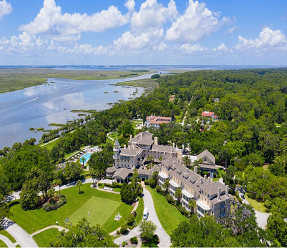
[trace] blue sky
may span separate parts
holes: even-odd
[[[121,64],[163,64],[217,65],[286,65],[287,45],[287,0],[217,0],[194,1],[189,0],[75,0],[0,0],[0,65],[51,65],[74,64],[114,65]]]

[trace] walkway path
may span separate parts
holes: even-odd
[[[0,240],[1,240],[9,247],[16,247],[17,243],[12,243],[9,238],[8,238],[5,236],[0,234]]]
[[[37,243],[34,240],[28,233],[17,224],[14,222],[6,218],[4,222],[3,228],[14,238],[21,247],[38,247]]]
[[[46,227],[31,234],[30,236],[33,237],[33,236],[38,234],[46,230],[54,228],[59,230],[57,231],[61,231],[63,230],[68,231],[70,230],[66,228],[61,226],[56,225],[52,225],[47,227]]]
[[[113,132],[109,132],[107,135],[108,138],[112,141],[113,141],[115,140],[111,137],[110,136],[114,131]]]

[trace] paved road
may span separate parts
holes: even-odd
[[[143,192],[144,194],[143,201],[144,199],[144,206],[148,208],[149,216],[148,215],[148,220],[151,220],[155,225],[156,223],[157,228],[155,233],[157,234],[160,240],[160,243],[157,245],[160,247],[169,247],[171,246],[170,237],[165,231],[162,226],[158,218],[155,210],[153,201],[152,197],[150,193],[147,189],[144,188]]]
[[[147,189],[144,188],[143,191],[144,195],[143,198],[144,202],[144,206],[148,208],[149,215],[147,220],[151,220],[157,227],[155,233],[158,235],[160,242],[157,247],[169,247],[171,246],[170,237],[165,231],[162,226],[158,218],[155,210],[153,201],[152,197],[150,193]],[[133,228],[127,235],[123,235],[114,240],[115,244],[121,245],[123,241],[127,241],[132,237],[136,236],[139,237],[140,235],[139,226]]]
[[[265,229],[267,225],[267,221],[268,217],[272,214],[268,213],[265,213],[258,211],[254,209],[257,223],[259,227],[262,227],[260,228]],[[246,198],[242,199],[243,201],[243,203],[250,205]]]
[[[4,226],[3,226],[6,231],[14,238],[21,247],[38,247],[37,243],[34,240],[27,232],[18,225],[10,220],[9,219],[5,219]]]

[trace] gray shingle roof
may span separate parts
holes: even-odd
[[[216,164],[215,163],[215,157],[207,150],[204,151],[198,155],[197,156],[197,160],[199,160],[206,156],[208,159],[212,161],[212,163]]]

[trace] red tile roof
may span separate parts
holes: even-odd
[[[146,116],[146,121],[151,124],[158,124],[167,123],[171,122],[172,118],[170,117],[166,117],[152,116],[148,116],[147,118]]]

